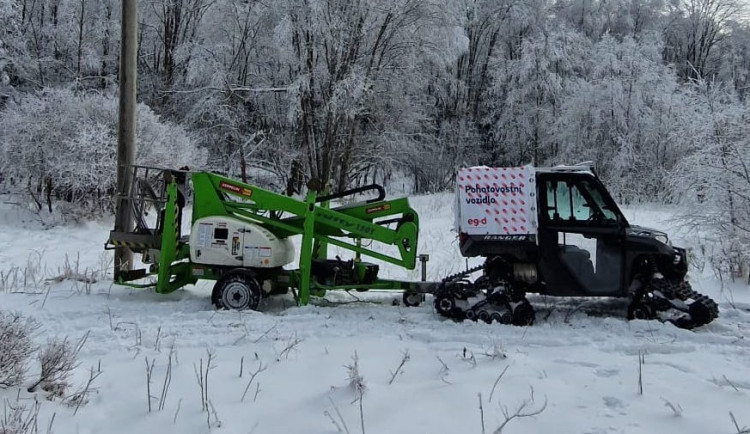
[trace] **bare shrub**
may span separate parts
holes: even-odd
[[[7,270],[0,271],[0,292],[30,292],[30,290],[34,290],[38,292],[42,287],[44,283],[44,273],[42,261],[43,252],[36,251],[28,255],[26,266],[14,266]]]
[[[27,389],[30,392],[34,392],[39,386],[43,390],[50,393],[55,396],[62,396],[68,387],[68,379],[72,372],[77,367],[77,356],[85,339],[85,337],[78,346],[74,346],[66,337],[62,339],[55,337],[49,339],[37,356],[40,364],[41,371],[39,380]]]
[[[530,388],[530,397],[525,399],[514,408],[510,409],[506,406],[501,406],[501,410],[504,418],[504,420],[493,432],[493,434],[502,434],[503,430],[512,420],[533,417],[543,413],[546,409],[548,402],[546,396],[543,403],[535,408],[532,406],[535,405],[534,393],[534,389]],[[480,404],[481,402],[481,394],[480,396]]]
[[[213,363],[215,354],[213,350],[207,348],[207,360],[205,364],[203,358],[200,359],[199,366],[194,365],[194,369],[197,381],[200,389],[201,397],[201,410],[210,413],[208,389],[209,381],[209,371],[215,366],[211,364]]]
[[[67,280],[75,282],[75,288],[76,292],[81,293],[90,294],[92,285],[97,282],[97,272],[88,268],[82,269],[80,262],[80,252],[76,257],[75,261],[71,261],[67,253],[65,256],[65,261],[61,269],[59,266],[57,275],[46,279],[47,282],[59,283]]]
[[[94,381],[100,376],[102,372],[100,364],[96,370],[91,366],[89,378],[83,388],[73,393],[64,400],[63,402],[74,409],[73,415],[76,414],[81,405],[86,405],[89,401],[89,395],[93,392],[97,391],[93,386]]]
[[[366,388],[366,384],[364,379],[359,370],[359,360],[357,352],[355,351],[352,364],[346,366],[348,375],[349,385],[355,393],[355,398],[353,402],[357,402],[359,405],[360,422],[362,434],[365,434],[365,427],[363,405],[363,398]]]
[[[286,345],[278,354],[276,361],[281,361],[281,358],[288,359],[291,352],[296,350],[297,346],[302,342],[302,339],[298,338],[296,332],[288,338]]]
[[[733,413],[729,412],[730,417],[734,426],[736,430],[737,434],[750,434],[750,428],[744,427],[744,426],[741,428],[738,423]]]
[[[661,399],[665,402],[665,407],[669,408],[672,412],[672,415],[676,417],[681,417],[684,411],[680,405],[676,403],[672,403],[672,402],[664,398]]]
[[[393,383],[399,373],[401,373],[404,366],[410,359],[410,355],[408,349],[402,353],[402,357],[400,362],[396,369],[396,370],[391,372],[391,377],[388,383],[390,385]]]
[[[250,387],[253,382],[257,376],[259,374],[264,371],[267,367],[263,365],[261,360],[258,360],[258,368],[254,371],[250,373],[250,378],[244,390],[241,400],[243,402]],[[258,382],[256,382],[256,388],[255,397],[253,401],[255,401],[260,390],[259,387],[260,387]]]
[[[0,434],[36,434],[38,430],[39,411],[41,406],[40,402],[35,400],[32,406],[28,407],[17,400],[16,402],[11,402],[6,399],[4,403],[4,407],[0,419]]]
[[[349,383],[350,386],[355,393],[356,399],[360,399],[365,392],[366,386],[364,379],[359,370],[359,359],[356,350],[352,358],[352,362],[350,365],[346,365]]]
[[[35,350],[32,339],[32,335],[39,325],[33,320],[25,317],[18,313],[8,312],[0,312],[0,389],[20,385],[23,381],[26,372],[28,359]]]

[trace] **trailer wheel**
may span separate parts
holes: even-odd
[[[213,289],[212,300],[218,309],[244,310],[248,309],[252,310],[256,310],[262,297],[261,287],[253,276],[247,273],[232,273],[230,272],[221,277],[216,283]]]
[[[408,307],[416,307],[420,305],[423,300],[423,294],[415,292],[409,291],[404,291],[402,298],[403,304]]]

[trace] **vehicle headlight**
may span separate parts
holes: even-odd
[[[687,250],[683,249],[674,249],[674,258],[673,260],[675,265],[680,264],[678,263],[683,262],[686,266],[687,264]]]
[[[682,261],[686,264],[688,264],[688,251],[685,249],[679,249],[675,248],[675,254],[673,260],[674,264],[676,265],[680,263]]]
[[[657,233],[659,234],[655,234],[655,239],[669,246],[670,247],[672,247],[671,241],[669,239],[667,235],[662,233]]]

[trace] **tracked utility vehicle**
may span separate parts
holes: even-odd
[[[534,309],[526,297],[528,293],[574,297],[621,297],[630,299],[627,315],[629,319],[656,319],[672,322],[679,327],[691,328],[708,323],[718,316],[718,307],[714,301],[692,290],[685,278],[688,268],[685,248],[673,247],[666,233],[630,224],[591,167],[581,166],[499,168],[479,167],[460,169],[457,179],[456,227],[463,256],[487,258],[483,265],[446,278],[435,294],[435,308],[442,315],[453,318],[528,325],[535,320]],[[472,282],[470,275],[480,271],[482,275]]]

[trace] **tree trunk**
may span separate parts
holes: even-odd
[[[100,89],[106,89],[107,83],[106,79],[107,71],[107,58],[109,55],[110,46],[109,48],[110,40],[110,25],[111,21],[112,9],[111,5],[108,2],[105,7],[106,9],[106,26],[104,32],[104,36],[102,40],[102,57],[100,69]]]
[[[52,212],[52,206],[51,202],[52,202],[51,198],[52,192],[52,180],[51,176],[47,176],[46,178],[45,185],[45,193],[48,210],[51,214]]]
[[[78,26],[77,51],[76,55],[77,59],[76,66],[76,74],[80,79],[81,73],[82,49],[83,41],[84,18],[85,14],[85,0],[80,0],[80,14],[78,18]]]

